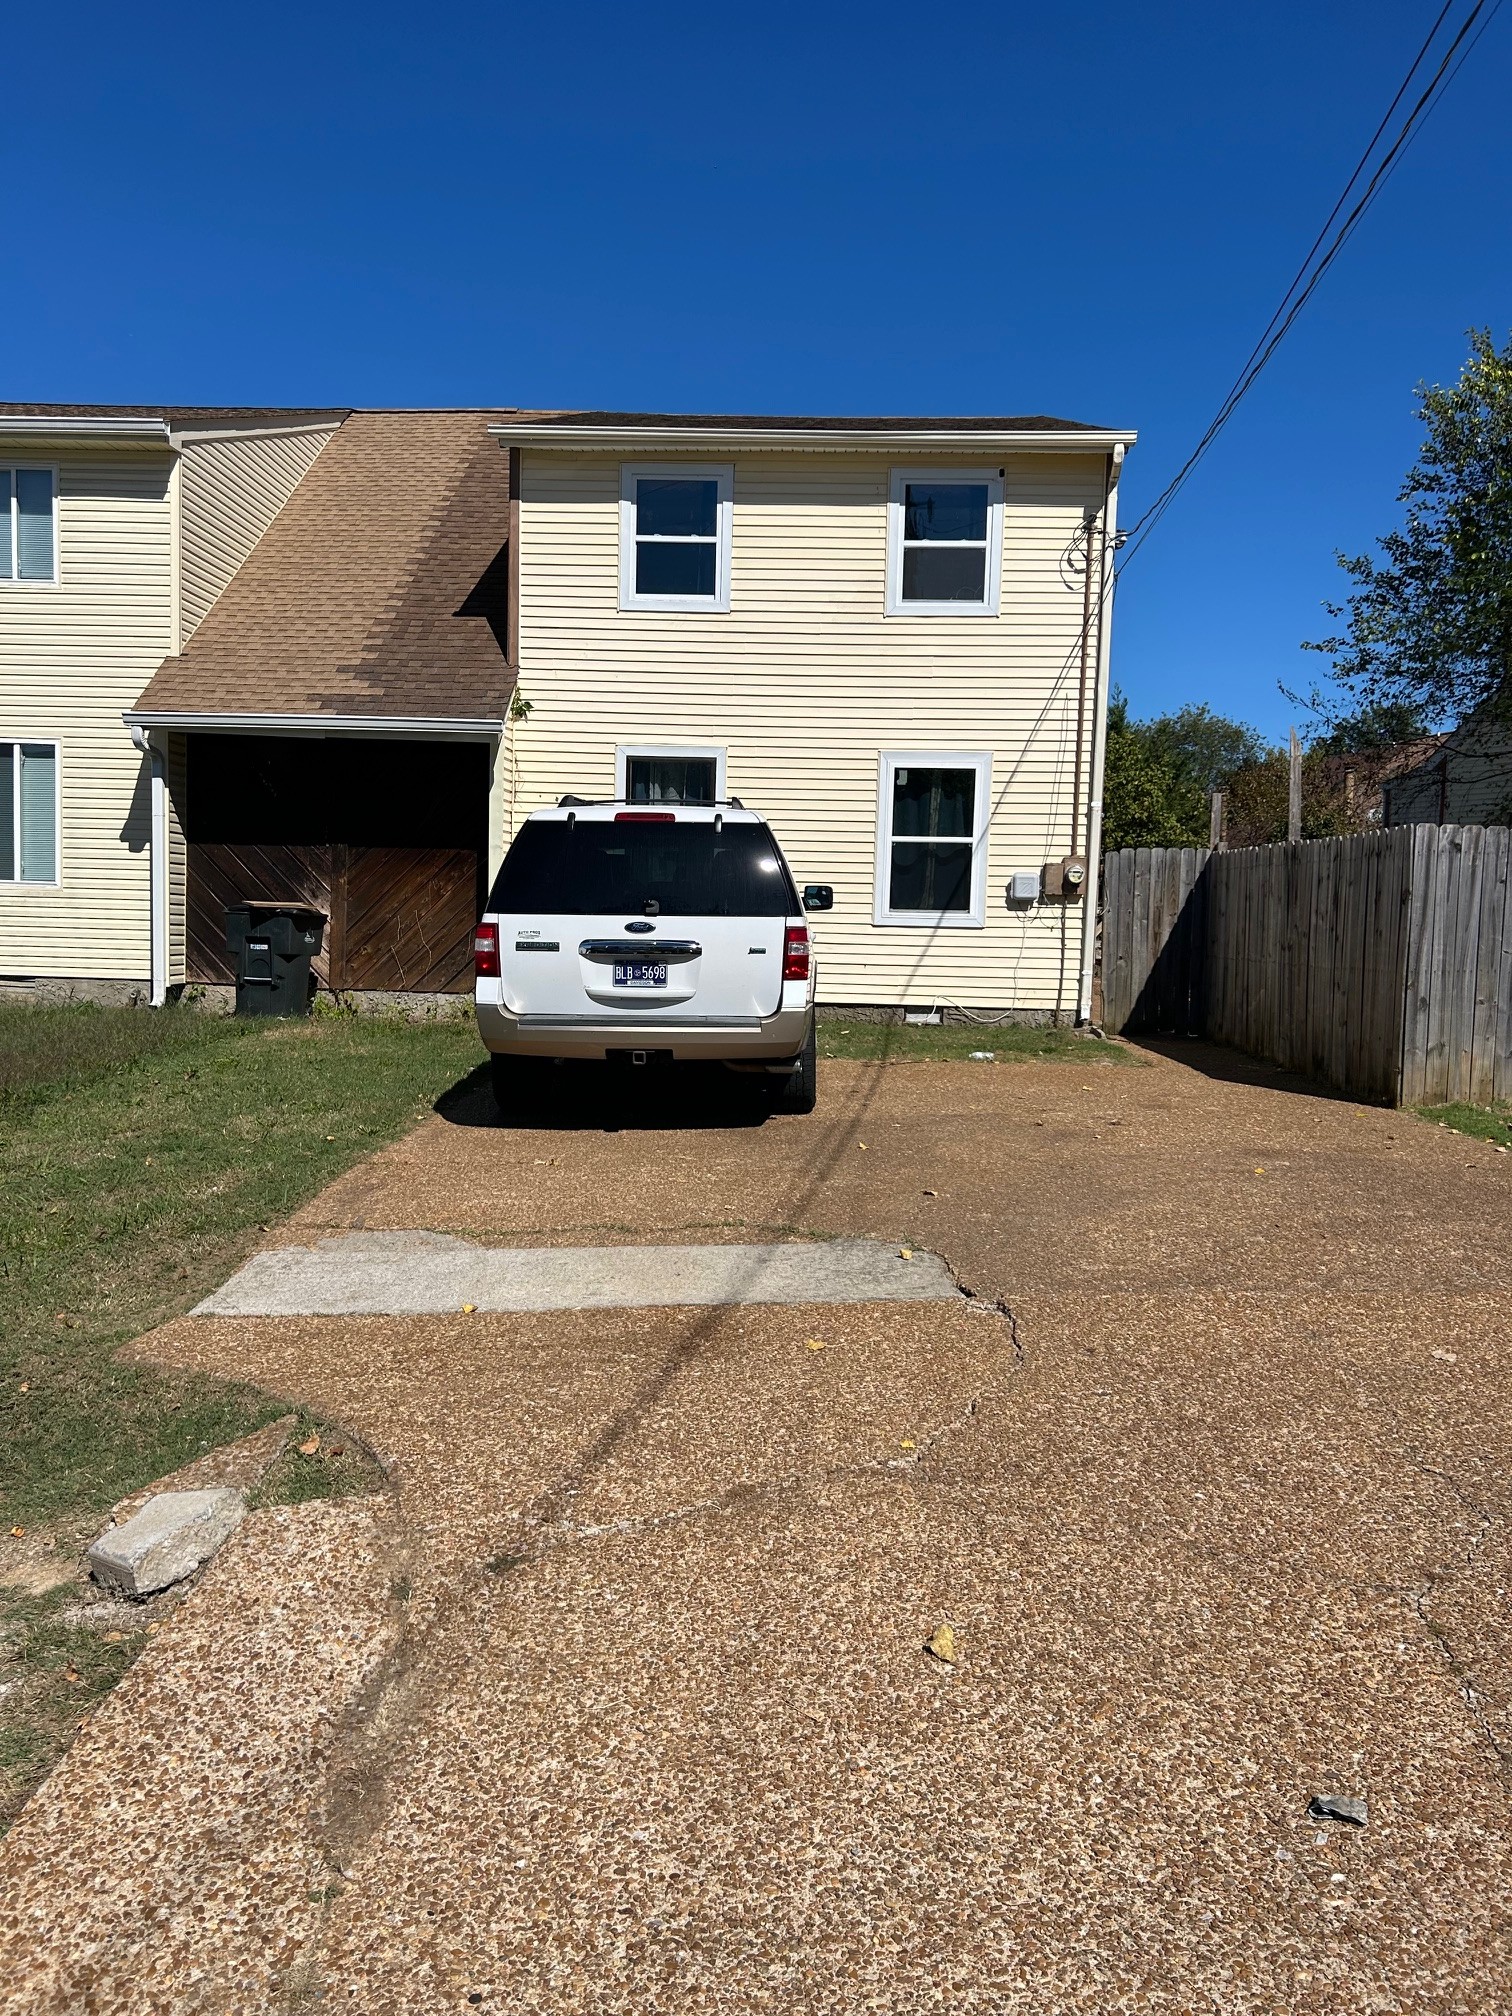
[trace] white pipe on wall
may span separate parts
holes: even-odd
[[[149,1005],[155,1009],[166,1005],[168,980],[168,929],[169,917],[166,753],[152,741],[150,731],[134,726],[131,731],[134,745],[148,756],[150,768],[149,900]]]
[[[1082,961],[1077,1010],[1078,1024],[1090,1021],[1099,904],[1101,835],[1105,762],[1118,494],[1117,489],[1124,453],[1121,445],[1113,449],[1111,477],[1103,515],[1099,617],[1099,643],[1094,701],[1094,738],[1087,815],[1087,871],[1084,899]]]

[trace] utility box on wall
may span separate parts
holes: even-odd
[[[1043,894],[1048,898],[1064,901],[1075,901],[1083,895],[1086,879],[1086,863],[1083,856],[1069,855],[1056,862],[1046,864],[1042,878]]]

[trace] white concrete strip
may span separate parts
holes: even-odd
[[[487,1247],[453,1235],[420,1232],[355,1232],[323,1239],[316,1248],[290,1247],[255,1254],[221,1289],[198,1306],[196,1315],[271,1316],[450,1313],[469,1303],[479,1310],[512,1311],[754,1303],[845,1303],[947,1299],[958,1293],[942,1261],[922,1251],[904,1259],[898,1247],[864,1239],[802,1244],[507,1249]]]

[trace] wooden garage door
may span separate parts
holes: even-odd
[[[466,992],[472,985],[472,940],[479,909],[478,856],[471,850],[376,848],[332,849],[348,857],[344,870],[338,861],[332,913],[345,919],[344,941],[338,951],[336,966],[346,977],[331,984],[344,987],[419,992]]]
[[[314,964],[317,982],[333,989],[465,993],[472,982],[472,931],[478,914],[480,857],[471,849],[223,844],[190,841],[187,847],[187,977],[193,981],[230,983],[235,971],[225,952],[226,907],[251,898],[309,904],[328,915],[323,951]]]

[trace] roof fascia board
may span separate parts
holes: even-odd
[[[287,734],[323,737],[328,735],[489,740],[502,736],[505,726],[503,719],[450,717],[392,717],[298,714],[246,714],[193,711],[126,710],[120,718],[131,732],[153,730],[256,734]]]
[[[971,454],[1024,451],[1104,454],[1116,447],[1130,448],[1138,438],[1135,430],[1032,430],[1002,431],[853,429],[821,432],[803,429],[625,428],[515,425],[491,422],[488,432],[511,444],[536,448],[572,448],[622,446],[627,449],[670,448],[685,450],[693,444],[742,449],[778,448],[823,452],[863,449],[889,452],[922,450]]]
[[[170,432],[166,418],[137,416],[24,416],[0,416],[0,438],[17,439],[101,440],[165,447],[170,446]]]
[[[289,425],[178,429],[173,430],[171,438],[175,446],[209,441],[277,439],[314,434],[328,434],[337,430],[344,422],[346,414],[333,414],[330,419]]]

